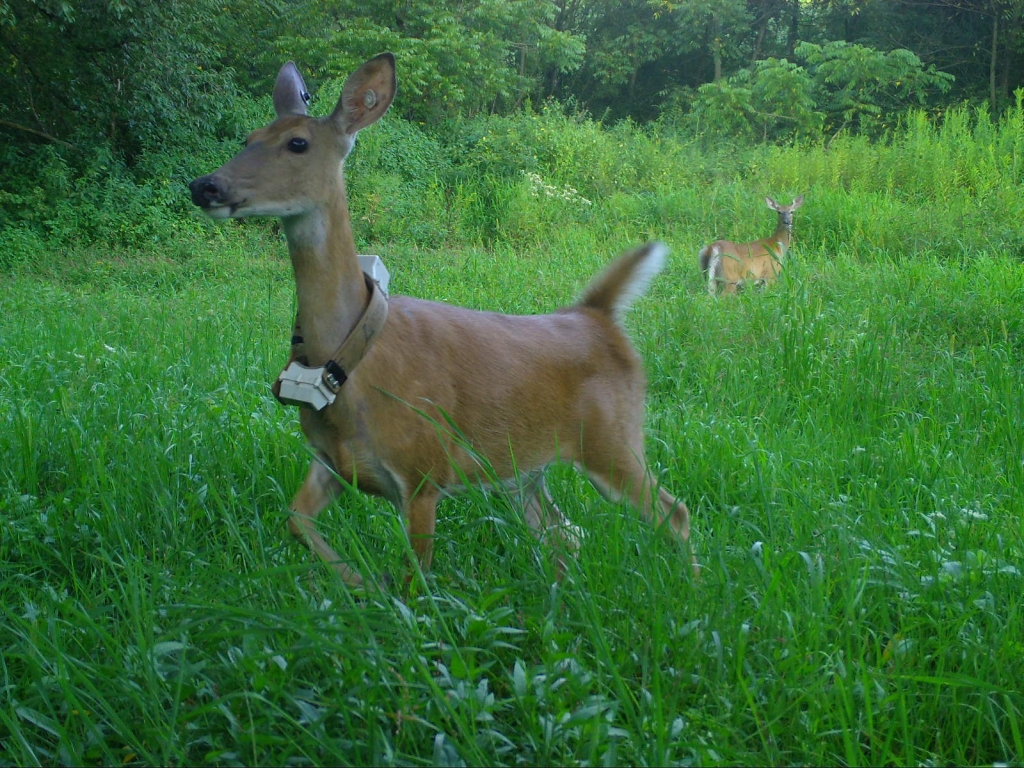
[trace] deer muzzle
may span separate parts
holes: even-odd
[[[189,186],[193,203],[211,215],[215,215],[213,211],[233,205],[226,186],[214,173],[192,180]]]

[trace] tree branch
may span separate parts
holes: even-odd
[[[25,132],[42,137],[50,141],[63,145],[72,149],[79,149],[75,145],[54,136],[48,133],[15,123],[4,119],[0,119],[0,126],[4,126]]]

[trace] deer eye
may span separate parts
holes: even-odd
[[[295,137],[288,142],[287,147],[290,151],[299,154],[305,152],[308,148],[308,142],[305,138]]]

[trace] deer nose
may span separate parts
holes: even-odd
[[[190,183],[189,187],[191,191],[192,200],[195,205],[205,208],[217,203],[222,199],[223,193],[221,189],[212,175],[208,175],[194,180]]]

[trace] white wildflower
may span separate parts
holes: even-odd
[[[561,187],[546,183],[539,174],[523,171],[531,186],[531,194],[536,197],[544,196],[563,200],[567,202],[584,206],[590,206],[593,202],[582,196],[575,188],[569,186]]]

